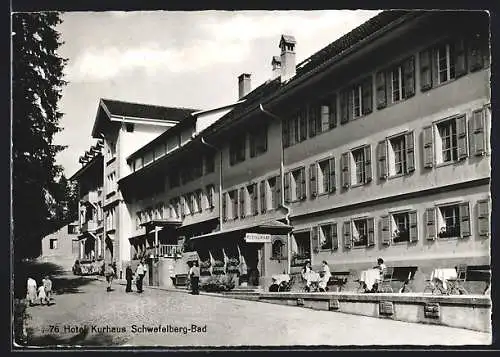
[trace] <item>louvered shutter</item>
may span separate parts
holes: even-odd
[[[480,35],[479,34],[475,34],[472,38],[470,42],[470,60],[469,67],[471,72],[476,71],[484,67],[483,55],[481,47],[482,47],[481,44],[482,40]]]
[[[332,193],[336,191],[336,183],[335,164],[335,158],[330,158],[328,163],[329,165],[329,173],[328,178],[325,178],[324,176],[324,180],[327,179],[329,180],[328,184],[329,192]]]
[[[409,238],[410,242],[414,242],[418,241],[418,234],[417,215],[417,211],[412,211],[408,213],[409,217]]]
[[[300,111],[299,116],[300,134],[299,139],[301,142],[307,139],[307,110],[308,109],[304,108]]]
[[[286,172],[285,175],[285,181],[284,186],[285,184],[284,190],[285,198],[285,202],[290,202],[291,196],[290,178],[291,172]]]
[[[456,123],[457,133],[456,132],[457,138],[457,143],[458,159],[461,160],[467,158],[467,132],[466,128],[467,126],[466,119],[466,115],[461,115],[463,116],[458,117],[455,119]]]
[[[455,78],[461,77],[462,76],[467,73],[466,57],[465,42],[463,39],[457,39],[455,42],[454,46],[455,68]]]
[[[364,161],[365,169],[365,183],[368,183],[372,181],[372,175],[371,156],[371,145],[368,145],[364,147],[364,155],[365,163]]]
[[[258,193],[257,191],[258,187],[257,183],[254,183],[253,186],[253,213],[254,215],[258,215],[259,211],[258,204]]]
[[[432,88],[432,67],[431,54],[433,50],[430,49],[420,52],[420,83],[421,91],[425,91]]]
[[[275,207],[272,208],[277,208],[282,204],[284,204],[284,202],[282,202],[282,196],[281,192],[282,188],[282,183],[281,176],[276,176],[275,181],[276,188],[275,191]]]
[[[378,143],[377,152],[378,170],[379,174],[379,178],[383,180],[386,180],[388,176],[387,161],[387,141],[385,140]]]
[[[385,72],[381,71],[376,74],[376,81],[377,105],[377,109],[381,109],[386,107],[387,105],[387,96],[386,79]]]
[[[345,90],[341,93],[340,98],[340,123],[342,124],[346,124],[349,120],[349,114],[350,108],[348,107],[349,101],[349,90]]]
[[[470,203],[467,202],[460,204],[459,208],[460,218],[460,237],[463,238],[468,237],[471,235],[470,222],[470,215],[469,204]]]
[[[329,110],[329,129],[335,128],[337,125],[337,96],[335,95],[333,95],[330,101]]]
[[[312,104],[308,107],[309,111],[308,109],[309,117],[308,115],[309,123],[309,137],[313,137],[316,136],[317,130],[317,123],[318,111],[317,111],[319,107],[315,104]]]
[[[240,218],[244,218],[246,209],[245,208],[245,188],[241,187],[243,188],[240,188],[239,197],[239,204],[240,202],[239,209],[239,214]]]
[[[485,152],[485,125],[484,110],[480,109],[473,112],[472,117],[470,121],[471,130],[470,131],[471,151],[474,155],[479,156],[483,155]]]
[[[374,218],[368,218],[367,221],[367,226],[368,230],[367,235],[367,245],[370,246],[374,246],[375,244],[375,239],[374,222]]]
[[[381,217],[381,236],[382,244],[385,245],[390,245],[391,241],[390,219],[388,215],[386,215]]]
[[[366,115],[372,112],[373,108],[373,98],[372,89],[373,83],[372,76],[369,77],[369,78],[362,83],[362,106],[363,104],[362,112],[365,116]]]
[[[282,123],[282,136],[283,146],[284,148],[289,147],[289,126],[290,124],[288,119],[283,119],[281,123]]]
[[[319,252],[319,227],[317,226],[311,228],[311,241],[312,251],[315,253]]]
[[[434,240],[436,237],[436,219],[435,208],[427,208],[425,213],[426,219],[426,239],[429,240]]]
[[[180,211],[181,217],[184,217],[185,215],[185,205],[186,205],[184,196],[181,196],[180,199]]]
[[[490,235],[490,215],[489,200],[481,200],[477,202],[478,220],[478,232],[480,236],[486,237]]]
[[[432,126],[428,126],[423,128],[423,133],[424,155],[424,167],[427,168],[432,168],[433,166],[434,155],[433,154],[433,139]]]
[[[306,183],[306,174],[305,167],[302,167],[300,171],[300,184],[301,182],[300,189],[300,199],[303,200],[307,198]]]
[[[415,95],[415,71],[414,56],[411,56],[410,58],[405,61],[403,65],[403,69],[405,94],[404,98],[409,98]]]
[[[266,180],[262,180],[260,184],[260,205],[261,213],[265,213],[267,210],[266,190]]]
[[[411,131],[407,133],[406,133],[405,137],[406,157],[406,162],[407,168],[406,166],[407,173],[411,173],[411,172],[415,171],[415,164],[414,143],[414,133],[415,132]]]
[[[338,224],[335,223],[331,224],[331,230],[330,228],[331,233],[332,245],[332,250],[338,250],[339,245],[337,229],[337,225]]]
[[[341,159],[342,174],[341,177],[342,181],[341,184],[343,188],[348,188],[350,185],[350,164],[349,155],[351,155],[347,152],[342,154]]]
[[[314,163],[310,165],[309,170],[309,178],[310,190],[310,194],[311,198],[315,198],[317,195],[317,165],[318,164]]]
[[[350,249],[352,246],[351,224],[351,222],[349,221],[345,221],[343,224],[343,232],[344,246],[346,249]]]
[[[222,211],[223,221],[227,221],[228,217],[227,216],[227,193],[224,193],[222,196]]]

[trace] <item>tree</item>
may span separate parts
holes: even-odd
[[[13,62],[12,66],[13,76],[12,90],[13,106],[13,130],[12,134],[13,146],[12,157],[13,163],[12,182],[13,192],[14,247],[14,255],[17,262],[20,258],[38,256],[40,249],[40,241],[50,227],[48,223],[55,215],[54,205],[57,206],[51,190],[54,180],[62,170],[55,162],[55,155],[65,147],[53,144],[54,135],[63,129],[58,124],[63,114],[58,109],[58,102],[62,96],[61,92],[66,83],[63,79],[63,69],[68,60],[58,56],[57,51],[61,44],[60,35],[54,28],[62,22],[58,12],[46,12],[44,13],[15,13],[12,18],[12,44]]]

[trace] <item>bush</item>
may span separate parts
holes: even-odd
[[[205,282],[201,284],[201,289],[207,292],[215,292],[230,291],[235,287],[235,283],[232,277],[222,276],[210,276]]]
[[[224,267],[224,265],[225,265],[223,261],[217,260],[215,260],[213,266],[214,267]]]
[[[210,261],[201,261],[200,264],[200,269],[206,268],[210,268],[211,264]]]
[[[238,266],[239,264],[239,260],[236,258],[229,258],[227,264],[228,265],[234,266]]]
[[[14,340],[17,344],[21,345],[25,345],[28,343],[29,335],[28,330],[27,332],[26,325],[27,321],[30,317],[27,311],[27,303],[20,299],[16,299],[14,309],[15,309],[14,314]]]

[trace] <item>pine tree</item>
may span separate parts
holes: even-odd
[[[40,249],[40,241],[49,228],[48,221],[54,218],[54,201],[53,194],[50,190],[55,179],[62,170],[55,162],[55,155],[65,148],[53,143],[54,135],[63,129],[58,124],[63,114],[58,109],[62,88],[67,83],[63,79],[63,68],[68,60],[58,56],[57,51],[61,44],[60,36],[55,27],[62,22],[58,12],[47,12],[45,13],[15,13],[12,18],[13,81],[12,85],[13,105],[13,149],[12,153],[13,167],[13,184],[14,254],[17,262],[22,257],[38,256]]]

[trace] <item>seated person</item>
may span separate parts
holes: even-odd
[[[305,281],[306,279],[306,288],[305,286],[306,291],[310,291],[312,282],[311,278],[311,274],[312,270],[311,267],[311,263],[308,261],[307,261],[304,266],[302,270],[302,276]]]
[[[382,281],[383,280],[385,271],[386,271],[386,266],[383,259],[382,258],[378,258],[377,261],[377,265],[373,268],[379,270],[380,276],[378,280],[374,284],[372,290],[374,292],[378,290],[378,286],[381,280]]]
[[[322,265],[322,269],[320,273],[320,278],[318,286],[319,286],[319,290],[323,292],[326,292],[327,288],[327,284],[331,276],[331,273],[327,262],[323,260]]]

